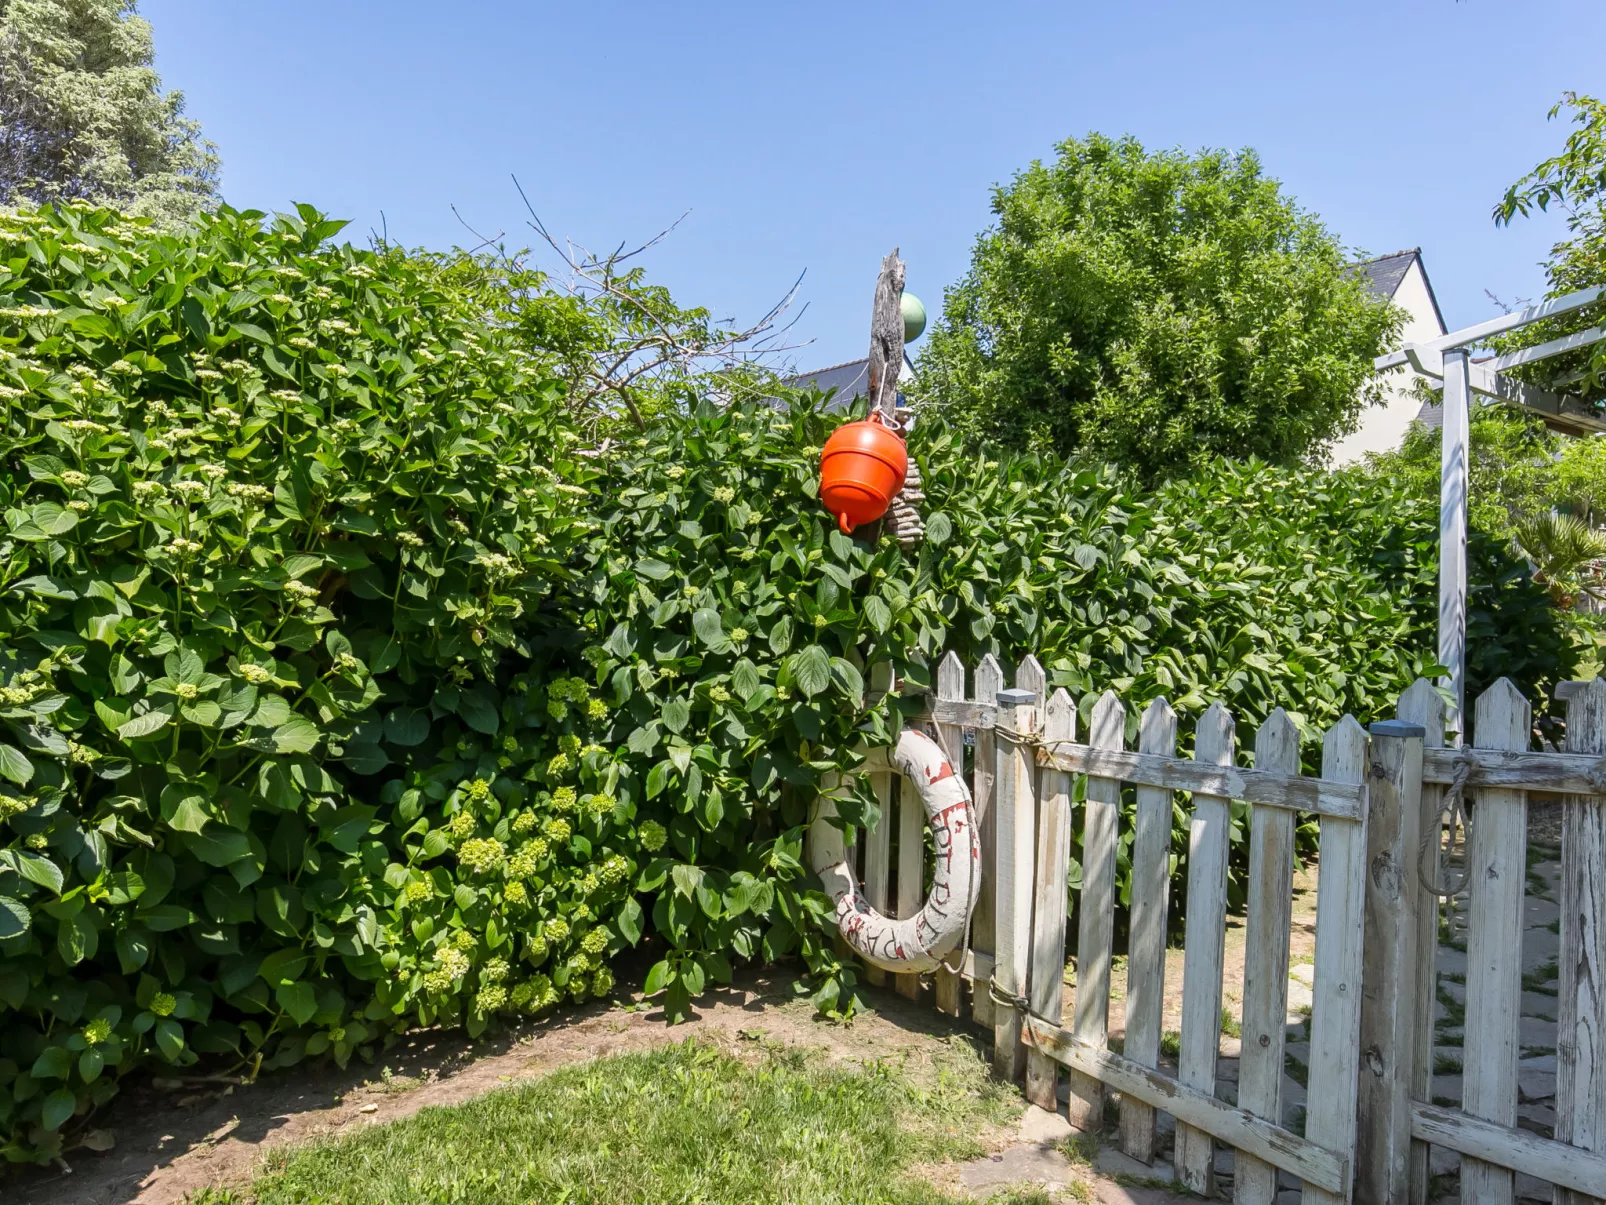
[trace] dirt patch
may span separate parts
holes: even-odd
[[[104,1113],[101,1126],[116,1135],[117,1147],[103,1156],[80,1151],[69,1158],[70,1173],[28,1174],[4,1193],[9,1205],[180,1205],[188,1195],[208,1186],[243,1183],[267,1149],[337,1134],[348,1128],[399,1120],[429,1106],[451,1105],[572,1062],[696,1038],[736,1049],[766,1041],[811,1048],[843,1061],[894,1060],[915,1068],[929,1062],[967,1029],[924,1005],[876,992],[876,1010],[844,1027],[815,1021],[812,1007],[790,991],[790,976],[741,976],[734,987],[712,992],[694,1021],[669,1029],[660,1010],[635,1002],[621,1006],[591,1005],[557,1018],[520,1027],[492,1041],[470,1042],[458,1034],[427,1032],[414,1035],[362,1068],[304,1067],[265,1077],[254,1085],[163,1092],[149,1083],[133,1086]],[[981,1140],[1002,1150],[1015,1136],[1002,1131]]]

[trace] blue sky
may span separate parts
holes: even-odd
[[[679,299],[743,321],[757,318],[804,270],[801,368],[863,356],[879,257],[898,244],[908,265],[908,287],[937,312],[943,288],[964,273],[975,234],[989,222],[990,189],[1070,135],[1131,133],[1150,146],[1250,146],[1302,204],[1320,214],[1345,244],[1377,254],[1420,244],[1448,322],[1461,326],[1495,312],[1485,289],[1508,301],[1541,294],[1540,259],[1562,228],[1554,217],[1496,230],[1488,215],[1505,186],[1559,146],[1566,130],[1544,116],[1565,88],[1606,94],[1606,7],[1597,0],[1355,0],[1339,4],[1221,0],[961,4],[630,2],[276,0],[270,4],[144,0],[166,86],[180,88],[224,156],[224,196],[236,206],[277,209],[302,200],[405,243],[442,247],[470,240],[452,205],[478,230],[531,240],[510,176],[517,175],[550,229],[597,248],[648,238],[688,209],[689,217],[647,263]]]

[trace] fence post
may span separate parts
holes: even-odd
[[[1473,1117],[1513,1128],[1517,1120],[1519,1038],[1520,1034],[1523,916],[1526,875],[1527,805],[1525,789],[1477,788],[1468,847],[1468,937],[1462,1110]],[[1473,708],[1475,747],[1523,753],[1530,747],[1532,724],[1530,705],[1509,679],[1501,678],[1478,698]],[[1515,1200],[1515,1173],[1508,1167],[1462,1155],[1462,1199],[1482,1205],[1511,1205]]]
[[[1036,869],[1029,983],[1029,996],[1032,1014],[1056,1025],[1062,1021],[1069,851],[1071,840],[1071,811],[1072,775],[1046,767],[1041,771]],[[1026,1097],[1045,1111],[1058,1112],[1058,1062],[1043,1052],[1032,1048],[1027,1054]],[[1075,741],[1076,707],[1065,690],[1057,690],[1045,707],[1042,728],[1043,742]]]
[[[1305,1137],[1336,1152],[1354,1151],[1358,1117],[1356,1106],[1364,932],[1366,820],[1353,822],[1324,816],[1320,831],[1316,945],[1315,995],[1312,1020]],[[1338,782],[1365,783],[1368,736],[1353,716],[1346,715],[1323,736],[1322,778]],[[1330,1193],[1306,1183],[1301,1205],[1349,1205],[1350,1195]]]
[[[1415,1059],[1410,1080],[1413,1100],[1431,1101],[1432,1054],[1435,1036],[1434,1021],[1437,987],[1436,954],[1441,914],[1441,901],[1424,881],[1418,894],[1416,1016],[1413,1044]],[[1429,681],[1419,678],[1399,697],[1398,718],[1425,727],[1424,749],[1445,747],[1445,703]],[[1437,882],[1440,875],[1442,832],[1440,809],[1445,787],[1423,782],[1420,809],[1423,852],[1418,868]],[[1428,1205],[1430,1180],[1429,1143],[1414,1140],[1411,1155],[1411,1205]]]
[[[993,806],[996,819],[995,965],[993,978],[1000,993],[1016,1001],[1026,992],[1032,900],[1032,875],[1035,834],[1035,759],[1027,742],[1036,732],[1035,692],[1016,688],[997,692],[997,760]],[[1023,1078],[1026,1050],[1021,1041],[1022,1015],[1018,1007],[994,1005],[994,1073],[1009,1083]]]
[[[1606,882],[1606,798],[1589,796],[1570,799],[1563,814],[1557,1061],[1558,1065],[1555,1139],[1590,1150],[1606,1150],[1606,1068],[1603,1064],[1602,1038],[1606,1035]],[[1606,752],[1606,682],[1597,676],[1571,697],[1567,708],[1566,751],[1597,756]],[[1592,1199],[1570,1189],[1555,1189],[1554,1205],[1584,1205]]]
[[[1410,1107],[1416,1026],[1418,870],[1423,726],[1398,720],[1373,723],[1367,830],[1367,881],[1364,929],[1358,1119],[1354,1196],[1357,1205],[1402,1205],[1409,1200],[1411,1136]]]

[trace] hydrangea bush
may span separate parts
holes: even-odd
[[[50,1158],[129,1069],[152,1062],[184,1068],[203,1057],[252,1069],[330,1050],[339,1061],[406,1025],[540,1007],[609,990],[606,956],[641,925],[628,889],[639,841],[610,791],[618,770],[596,739],[608,710],[583,679],[565,675],[535,634],[561,631],[570,562],[592,529],[585,488],[566,479],[574,436],[561,411],[562,385],[431,258],[329,245],[339,225],[308,209],[277,219],[225,209],[184,236],[162,235],[110,212],[71,208],[0,217],[0,823],[0,1145],[10,1160]]]

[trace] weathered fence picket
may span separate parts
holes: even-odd
[[[1564,752],[1530,752],[1530,707],[1504,679],[1475,701],[1471,747],[1446,748],[1443,696],[1421,680],[1401,696],[1397,717],[1366,730],[1348,716],[1324,734],[1320,778],[1301,776],[1299,732],[1278,708],[1256,733],[1253,769],[1236,765],[1236,722],[1218,703],[1198,718],[1191,758],[1178,757],[1178,718],[1162,698],[1151,702],[1137,723],[1137,750],[1126,751],[1126,706],[1109,692],[1089,707],[1086,743],[1077,743],[1077,706],[1062,689],[1045,699],[1046,676],[1033,658],[1018,667],[1013,690],[991,656],[977,664],[967,698],[965,666],[952,653],[942,659],[928,716],[957,774],[968,769],[983,846],[983,882],[964,960],[935,974],[937,1008],[961,1016],[969,979],[972,1020],[993,1036],[995,1073],[1025,1083],[1029,1100],[1056,1108],[1060,1065],[1068,1070],[1068,1118],[1082,1128],[1102,1128],[1107,1092],[1119,1096],[1121,1148],[1146,1163],[1156,1157],[1158,1111],[1177,1120],[1173,1158],[1180,1184],[1196,1193],[1214,1192],[1215,1144],[1235,1147],[1233,1199],[1251,1205],[1276,1205],[1279,1171],[1299,1177],[1307,1205],[1426,1205],[1430,1146],[1459,1153],[1466,1205],[1509,1205],[1517,1171],[1554,1183],[1556,1205],[1606,1201],[1606,741],[1606,682],[1567,684],[1568,736]],[[1564,796],[1557,1116],[1553,1140],[1515,1127],[1528,792]],[[1467,852],[1468,959],[1463,1109],[1431,1104],[1438,925],[1442,795],[1459,777],[1475,804]],[[1282,1126],[1296,814],[1320,820],[1313,995],[1303,1134]],[[1216,1099],[1232,801],[1251,804],[1241,1049],[1236,1103]],[[918,906],[924,842],[912,789],[901,797],[884,757],[868,767],[884,819],[863,841],[866,894],[881,907],[893,885],[900,915]],[[1172,1073],[1161,1056],[1173,807],[1187,798],[1188,866],[1179,1057]],[[1127,787],[1132,881],[1123,1046],[1108,1049],[1117,851]],[[1083,834],[1072,1019],[1063,1026],[1067,876],[1074,822]],[[899,827],[897,867],[887,864],[892,826]],[[914,995],[919,977],[898,975],[898,990]]]
[[[1463,1070],[1463,1111],[1475,1117],[1513,1128],[1517,1119],[1517,1069],[1520,1016],[1522,916],[1526,870],[1527,796],[1518,790],[1481,788],[1477,793],[1468,860],[1470,882],[1465,1064]],[[1509,681],[1503,678],[1478,699],[1474,708],[1476,741],[1482,747],[1524,752],[1529,744],[1532,724],[1529,704]],[[1462,1182],[1466,1200],[1484,1205],[1510,1205],[1514,1200],[1514,1175],[1508,1167],[1471,1158],[1462,1160]]]
[[[1438,943],[1441,910],[1439,897],[1432,892],[1443,872],[1441,804],[1446,787],[1424,780],[1421,786],[1420,831],[1422,835],[1417,902],[1416,947],[1417,951],[1416,1008],[1412,1039],[1413,1061],[1409,1091],[1413,1100],[1431,1099],[1432,1051],[1437,984],[1435,950]],[[1424,760],[1431,750],[1445,747],[1446,703],[1428,681],[1419,678],[1399,699],[1398,718],[1423,729]],[[1430,1184],[1429,1146],[1419,1139],[1413,1139],[1410,1154],[1410,1200],[1425,1203],[1429,1200]]]
[[[997,893],[997,815],[993,803],[997,763],[996,734],[992,723],[975,726],[972,791],[981,841],[981,890],[971,920],[971,950],[986,959],[986,975],[979,973],[980,958],[972,985],[972,1013],[975,1024],[991,1034],[996,1014],[988,985],[992,978],[997,941],[995,920]],[[984,710],[989,721],[995,716],[999,694],[1004,688],[1004,673],[996,658],[989,653],[980,660],[973,676],[971,702]]]
[[[1262,805],[1253,808],[1247,910],[1238,1105],[1256,1116],[1280,1123],[1281,1113],[1293,890],[1295,813]],[[1297,777],[1300,765],[1299,734],[1284,710],[1278,707],[1256,733],[1255,768]],[[1277,1191],[1277,1168],[1248,1154],[1236,1158],[1234,1200],[1241,1205],[1273,1205]]]
[[[1230,835],[1230,807],[1227,797],[1195,793],[1190,823],[1181,1028],[1178,1081],[1185,1087],[1211,1095],[1215,1092],[1220,1029]],[[1176,1132],[1174,1162],[1179,1181],[1190,1191],[1209,1196],[1215,1189],[1213,1140],[1208,1132],[1180,1122]],[[1229,766],[1234,760],[1236,737],[1233,718],[1221,704],[1212,704],[1200,719],[1195,736],[1195,761]]]
[[[997,881],[995,892],[995,953],[993,980],[999,994],[1008,1002],[993,1001],[994,1073],[1006,1081],[1020,1080],[1025,1068],[1025,1050],[1022,1044],[1022,1011],[1012,1003],[1025,997],[1029,959],[1035,832],[1035,763],[1029,742],[1037,730],[1035,695],[1028,690],[1016,688],[998,693],[998,752],[994,807],[996,815]]]
[[[1043,769],[1039,782],[1039,809],[1029,993],[1032,1013],[1058,1024],[1062,1016],[1066,914],[1064,885],[1067,880],[1071,837],[1071,776],[1062,771]],[[1058,1063],[1035,1048],[1027,1053],[1026,1096],[1044,1110],[1057,1111]],[[1044,714],[1042,739],[1045,744],[1075,740],[1076,708],[1065,691],[1059,689],[1048,702]],[[1073,1109],[1076,1097],[1073,1077]]]
[[[896,789],[898,826],[897,917],[904,918],[916,915],[923,905],[925,893],[923,881],[926,861],[926,818],[923,806],[915,791],[908,789]],[[917,999],[920,992],[920,975],[912,973],[896,975],[896,991],[907,998]]]
[[[1082,851],[1082,889],[1078,917],[1078,947],[1072,1033],[1077,1043],[1102,1049],[1107,1042],[1121,784],[1109,778],[1089,777],[1086,789]],[[1099,1079],[1071,1069],[1068,1114],[1071,1124],[1081,1129],[1098,1128],[1103,1116],[1103,1087]],[[1124,748],[1125,711],[1118,697],[1107,691],[1093,706],[1088,745],[1094,748],[1118,750]],[[1058,925],[1059,939],[1054,961],[1065,966],[1064,926]],[[1043,928],[1048,929],[1048,918],[1042,918]]]
[[[870,773],[870,784],[883,820],[863,836],[864,858],[862,884],[867,902],[883,914],[891,915],[891,844],[894,773],[889,763],[883,760]],[[873,666],[871,676],[871,690],[886,693],[893,688],[893,672],[891,664],[883,662]],[[868,982],[878,986],[886,982],[886,972],[870,966],[866,971]]]
[[[1164,788],[1140,785],[1136,789],[1135,831],[1132,852],[1132,884],[1124,1056],[1149,1070],[1158,1068],[1163,1025],[1165,956],[1168,916],[1172,822],[1172,792]],[[1154,1157],[1157,1134],[1154,1108],[1133,1097],[1122,1096],[1120,1116],[1121,1147],[1125,1153],[1146,1163]],[[1157,698],[1146,708],[1140,723],[1139,752],[1171,759],[1176,751],[1177,716],[1164,698]]]
[[[956,970],[943,967],[934,975],[936,1006],[938,1010],[956,1018],[962,1016],[964,979],[962,967]],[[937,675],[937,699],[960,702],[965,700],[965,669],[957,654],[950,650],[939,664]],[[966,752],[963,726],[949,723],[935,724],[938,740],[956,774],[963,776],[966,772]]]
[[[1556,1113],[1555,1140],[1577,1148],[1606,1152],[1606,796],[1581,796],[1563,814],[1560,919]],[[1568,700],[1566,748],[1570,754],[1606,755],[1606,683],[1597,677]],[[1569,1188],[1557,1187],[1553,1205],[1583,1205],[1591,1199]]]
[[[1417,902],[1420,844],[1420,769],[1424,729],[1398,719],[1373,724],[1366,847],[1369,880],[1365,898],[1363,940],[1366,956],[1362,985],[1360,1048],[1362,1055],[1357,1090],[1361,1146],[1368,1155],[1357,1163],[1356,1195],[1360,1200],[1404,1203],[1408,1195],[1411,1145],[1409,1103],[1415,1057],[1410,1044],[1415,1031],[1417,970],[1415,907]]]

